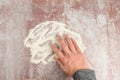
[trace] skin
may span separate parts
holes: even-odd
[[[51,47],[54,52],[57,56],[56,60],[57,62],[63,70],[64,72],[70,76],[71,76],[77,71],[81,69],[87,69],[91,68],[89,66],[89,64],[83,53],[81,51],[79,47],[78,46],[77,42],[72,38],[71,38],[66,34],[65,33],[64,37],[62,37],[59,35],[57,35],[57,39],[60,44],[61,48],[61,49],[58,48],[56,44],[52,44]]]

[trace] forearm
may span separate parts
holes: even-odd
[[[74,80],[96,80],[95,73],[93,70],[87,69],[80,69],[82,70],[77,70],[79,71],[75,72],[73,76]]]

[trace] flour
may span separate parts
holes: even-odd
[[[37,64],[39,63],[44,64],[48,63],[49,62],[54,62],[54,59],[55,55],[51,49],[50,45],[51,43],[55,43],[59,45],[59,44],[56,39],[56,35],[58,34],[62,36],[65,34],[69,34],[68,35],[76,40],[78,44],[82,51],[86,50],[85,49],[84,44],[83,46],[80,34],[77,33],[69,29],[68,30],[68,26],[62,23],[55,21],[47,21],[42,23],[41,23],[37,25],[37,26],[30,30],[28,35],[25,39],[24,41],[24,45],[29,48],[30,48],[31,56],[30,62]]]

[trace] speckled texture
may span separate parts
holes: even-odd
[[[23,40],[27,35],[30,29],[41,22],[49,20],[53,20],[62,22],[68,25],[74,26],[70,28],[81,34],[83,41],[83,42],[86,47],[85,55],[91,64],[93,68],[96,72],[97,80],[120,80],[120,76],[119,78],[120,72],[120,1],[118,0],[0,0],[0,80],[70,80],[70,78],[64,74],[57,64],[51,63],[50,63],[46,65],[36,65],[29,62],[30,56],[29,48],[28,50],[23,44]]]

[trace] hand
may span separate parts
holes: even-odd
[[[56,44],[52,44],[52,49],[57,56],[59,58],[56,58],[56,60],[65,73],[66,73],[70,76],[72,76],[77,70],[84,69],[89,69],[88,61],[87,60],[84,55],[81,51],[77,44],[77,42],[73,39],[68,36],[69,35],[64,35],[64,38],[59,35],[57,35],[58,42],[59,42],[62,49],[61,50],[57,48],[57,45]]]

